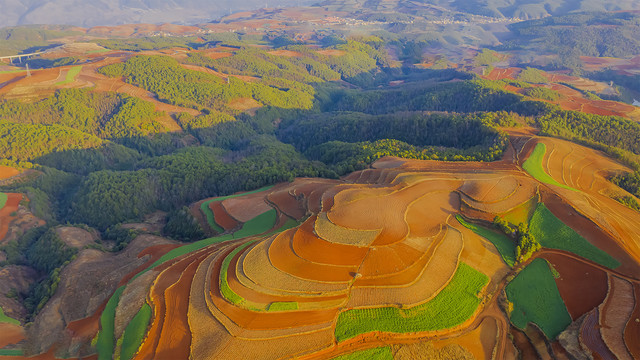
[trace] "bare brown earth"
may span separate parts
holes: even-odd
[[[23,194],[9,193],[7,196],[7,200],[4,207],[0,209],[0,243],[4,239],[8,232],[10,223],[17,217],[11,214],[17,211],[21,200],[23,199]]]
[[[21,171],[17,169],[11,167],[3,166],[0,165],[0,179],[7,179],[17,175],[21,173]]]
[[[18,320],[23,321],[27,315],[26,310],[20,301],[13,298],[7,297],[7,294],[12,291],[12,289],[20,293],[25,293],[29,290],[29,286],[38,279],[38,275],[36,271],[29,267],[21,265],[8,265],[0,268],[0,306],[5,314],[10,317]]]
[[[3,334],[0,338],[0,350],[8,345],[16,344],[21,341],[25,338],[25,334],[23,329],[21,326],[7,323],[0,323],[0,334]]]
[[[599,305],[603,302],[608,291],[608,277],[606,272],[580,261],[558,254],[546,254],[541,256],[548,261],[561,276],[555,280],[559,290],[571,317],[575,320]]]
[[[96,236],[88,231],[84,229],[76,227],[61,227],[56,229],[56,232],[63,242],[69,246],[75,248],[83,248],[88,245],[92,243],[96,240]]]
[[[240,224],[235,219],[228,214],[220,201],[214,201],[209,204],[209,208],[210,207],[214,215],[214,221],[224,229],[226,230],[230,230],[237,227]]]

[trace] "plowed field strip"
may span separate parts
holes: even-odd
[[[358,270],[357,264],[346,266],[340,266],[314,263],[297,256],[291,247],[291,241],[297,229],[292,229],[278,235],[271,243],[269,250],[269,259],[274,266],[282,271],[299,278],[315,281],[324,282],[348,282],[352,280],[355,272]]]
[[[640,339],[640,321],[636,321],[636,319],[640,319],[640,284],[635,282],[634,287],[634,292],[635,304],[633,312],[625,328],[624,335],[623,335],[625,343],[631,354],[634,359],[640,359],[640,341],[637,340]]]
[[[610,287],[609,292],[605,301],[599,309],[600,315],[599,320],[601,336],[603,340],[618,359],[623,360],[631,360],[632,358],[626,346],[623,338],[626,325],[632,315],[634,307],[634,299],[633,286],[626,281],[611,275],[610,280]]]
[[[238,253],[231,261],[227,275],[230,288],[237,294],[248,301],[264,304],[269,304],[273,302],[318,302],[322,301],[343,299],[346,298],[346,294],[322,297],[322,296],[312,297],[286,296],[276,295],[260,292],[256,289],[246,287],[239,279],[237,268],[237,266],[242,254]],[[237,271],[232,271],[234,269]]]
[[[213,213],[214,220],[216,224],[220,226],[226,231],[236,228],[239,224],[235,219],[228,214],[223,206],[221,201],[215,201],[210,203],[209,207]]]
[[[398,273],[386,276],[370,277],[357,279],[354,283],[354,287],[378,287],[382,286],[389,287],[404,287],[409,286],[416,282],[424,273],[429,263],[437,250],[447,236],[449,230],[449,226],[443,226],[443,230],[438,233],[436,237],[428,239],[415,239],[418,240],[422,240],[428,244],[422,256],[412,264],[404,270]]]
[[[345,245],[336,243],[332,243],[320,238],[313,233],[313,227],[317,216],[312,216],[303,223],[297,230],[292,241],[292,249],[297,256],[315,263],[348,266],[355,264],[360,264],[367,252],[367,248]]]
[[[140,348],[135,359],[156,359],[156,351],[160,345],[160,339],[164,330],[165,315],[167,311],[167,302],[165,298],[165,293],[168,288],[179,280],[181,275],[189,265],[188,258],[180,261],[166,269],[157,277],[153,285],[149,294],[150,305],[152,306],[154,316],[149,329],[147,333],[147,337]]]
[[[422,304],[428,301],[438,294],[452,279],[458,267],[459,260],[464,244],[461,233],[456,229],[450,228],[443,239],[430,258],[428,263],[422,270],[419,276],[412,281],[408,279],[408,284],[403,287],[390,287],[384,279],[380,279],[377,287],[352,287],[351,296],[347,305],[348,308],[379,306],[383,304],[387,305],[400,304],[404,306],[414,306]]]
[[[593,352],[599,355],[603,359],[615,359],[615,355],[610,350],[604,342],[601,337],[600,331],[598,329],[598,321],[599,313],[597,308],[594,311],[588,314],[580,329],[580,341],[590,349]]]
[[[187,312],[189,297],[184,295],[189,293],[190,289],[196,269],[207,255],[202,255],[192,260],[181,274],[179,280],[167,288],[164,293],[166,306],[165,318],[159,340],[158,346],[155,350],[154,358],[179,359],[185,359],[189,357],[191,340],[191,332],[189,328]]]
[[[261,330],[284,329],[299,327],[305,325],[321,325],[332,321],[337,315],[337,310],[294,311],[282,313],[256,312],[236,307],[225,300],[221,294],[218,280],[221,269],[222,261],[214,261],[210,269],[210,277],[216,277],[208,282],[210,287],[209,293],[213,306],[218,309],[235,324],[243,329],[252,330]]]
[[[276,268],[269,259],[268,251],[272,238],[261,242],[255,246],[243,256],[242,265],[242,271],[252,281],[264,287],[272,289],[275,291],[284,291],[315,294],[327,292],[342,292],[346,290],[348,286],[346,283],[325,283],[306,280],[295,277]]]

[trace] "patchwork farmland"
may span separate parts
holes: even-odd
[[[383,158],[370,168],[336,180],[303,178],[254,191],[200,201],[190,208],[213,237],[166,251],[124,280],[101,314],[97,343],[100,360],[117,356],[137,359],[203,357],[222,359],[253,358],[292,358],[316,359],[403,358],[420,352],[443,356],[474,356],[478,358],[516,358],[518,353],[546,357],[571,355],[575,340],[594,354],[631,358],[638,357],[636,322],[639,286],[636,243],[619,241],[636,235],[639,215],[602,194],[611,186],[601,169],[626,170],[596,151],[556,139],[513,134],[511,152],[518,154],[493,163],[455,163]],[[492,225],[495,217],[525,222],[543,247],[529,259],[516,259],[517,240]],[[140,306],[128,320],[119,319],[123,291],[136,279],[150,272],[154,278]],[[521,167],[525,161],[536,161],[535,168]],[[600,214],[596,205],[616,210]],[[125,321],[118,334],[113,325]]]

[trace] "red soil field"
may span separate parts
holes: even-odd
[[[581,261],[558,254],[544,254],[542,257],[548,261],[559,272],[560,277],[555,280],[561,295],[573,320],[577,319],[586,313],[594,309],[604,301],[608,290],[608,278],[605,272],[588,264]]]
[[[23,198],[23,194],[9,193],[7,195],[7,200],[5,205],[0,211],[0,243],[4,238],[8,231],[10,222],[16,217],[10,215],[14,212],[17,211],[19,204]]]
[[[15,344],[25,339],[25,334],[22,327],[17,325],[6,323],[0,323],[0,334],[3,334],[0,337],[0,350],[8,345]]]
[[[267,196],[267,200],[271,203],[275,205],[275,207],[288,216],[295,219],[299,220],[303,218],[306,214],[306,210],[294,196],[290,194],[290,189],[285,189],[283,190],[270,192]]]
[[[184,296],[178,296],[183,300],[178,300],[172,297],[173,292],[167,290],[173,286],[183,287],[179,283],[183,274],[187,271],[191,272],[191,277],[185,277],[185,281],[190,282],[193,278],[193,273],[196,269],[191,266],[196,266],[203,259],[203,255],[198,256],[193,254],[185,257],[167,268],[158,276],[151,289],[148,300],[153,310],[154,317],[147,333],[147,340],[143,342],[136,357],[138,359],[152,359],[156,357],[158,350],[163,351],[172,351],[164,348],[168,344],[160,344],[160,339],[175,339],[177,348],[175,351],[184,352],[185,342],[188,349],[188,344],[185,340],[185,336],[190,338],[190,332],[183,332],[183,334],[172,334],[172,328],[165,326],[165,322],[179,326],[186,322],[186,317],[181,316],[182,312],[186,313],[187,309],[174,306],[175,305],[183,305]],[[171,317],[164,316],[168,311],[175,316]],[[168,309],[167,305],[168,305],[174,309]]]
[[[300,257],[316,263],[325,264],[331,264],[341,266],[347,266],[361,263],[369,250],[366,248],[327,242],[314,234],[313,229],[317,216],[313,216],[308,219],[298,228],[293,237],[291,244],[293,251]]]
[[[17,169],[5,166],[0,166],[0,180],[10,178],[17,175],[21,173],[21,171]]]
[[[337,315],[338,311],[333,309],[327,310],[293,311],[283,313],[273,312],[257,312],[240,308],[226,301],[220,293],[219,284],[217,277],[220,271],[222,262],[218,260],[213,266],[212,276],[216,277],[211,279],[210,286],[210,295],[214,305],[232,321],[242,328],[252,330],[263,330],[300,327],[299,326],[303,324],[309,325],[320,324],[332,321]]]
[[[347,282],[353,279],[354,274],[358,269],[358,263],[351,264],[350,266],[338,266],[314,263],[296,256],[291,247],[291,240],[296,229],[290,229],[277,236],[273,239],[269,248],[269,258],[274,266],[282,271],[301,278],[314,281],[327,282]]]
[[[523,359],[539,359],[537,352],[524,333],[518,329],[510,325],[510,334],[512,335],[514,344],[519,351]]]
[[[317,302],[331,300],[337,300],[346,298],[346,294],[342,294],[330,296],[316,296],[312,297],[294,296],[284,296],[264,294],[244,286],[237,277],[237,266],[242,253],[238,253],[232,260],[230,264],[227,277],[230,288],[237,294],[247,300],[259,303],[268,304],[272,302]]]
[[[184,359],[188,358],[190,353],[191,333],[189,329],[187,313],[188,309],[188,298],[182,295],[188,293],[197,267],[204,257],[201,257],[188,264],[187,268],[182,272],[179,281],[167,288],[165,292],[166,310],[164,314],[165,320],[163,324],[158,346],[155,350],[154,358],[179,359]]]
[[[518,68],[493,68],[491,72],[487,75],[484,77],[490,80],[515,79],[517,76],[517,74],[522,70]]]
[[[213,213],[215,223],[222,227],[226,231],[233,229],[239,226],[239,223],[232,217],[228,214],[220,201],[214,201],[209,204],[209,206]]]

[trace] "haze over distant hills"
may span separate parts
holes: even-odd
[[[221,0],[212,1],[200,0],[121,0],[116,2],[101,0],[0,0],[0,27],[31,24],[65,24],[83,26],[112,25],[131,23],[165,23],[193,24],[211,21],[232,12],[270,7],[309,5],[319,2],[312,0],[249,0],[243,1]],[[351,9],[359,7],[382,11],[394,11],[403,12],[403,9],[411,9],[418,3],[427,3],[443,9],[494,17],[500,17],[530,19],[579,11],[597,11],[640,10],[640,1],[636,0],[459,0],[417,0],[413,1],[399,0],[331,0],[318,3],[323,6]]]
[[[391,10],[403,12],[403,9],[410,9],[417,3],[425,3],[455,11],[493,17],[500,17],[528,19],[540,18],[552,15],[563,15],[571,12],[594,11],[640,10],[640,0],[611,0],[607,1],[599,0],[452,0],[360,0],[328,0],[320,4],[326,6],[342,6],[355,7],[360,6],[377,10]]]
[[[209,1],[203,0],[123,0],[117,1],[95,0],[0,0],[0,27],[31,24],[65,24],[81,26],[114,25],[130,23],[161,23],[165,22],[186,24],[190,24],[209,21],[232,12],[257,9],[266,6],[273,7],[311,4],[312,0],[246,0],[242,1],[222,0]]]

